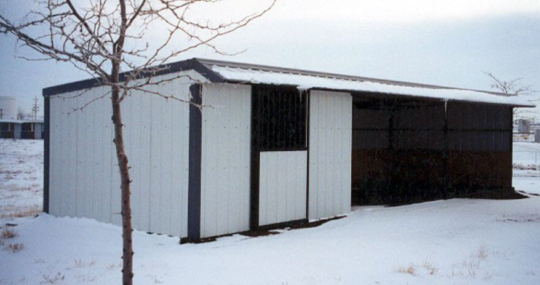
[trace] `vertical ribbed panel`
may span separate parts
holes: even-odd
[[[306,219],[306,198],[307,151],[282,151],[284,152],[273,151],[273,152],[260,152],[260,178],[259,189],[260,193],[259,206],[259,225],[261,226],[297,220]]]
[[[54,191],[49,190],[49,213],[55,215],[62,216],[64,211],[63,204],[63,198],[60,196],[61,192],[57,190],[62,186],[60,184],[62,171],[60,171],[63,165],[62,161],[64,154],[60,147],[49,147],[49,189],[58,189]],[[61,114],[57,113],[61,106],[59,100],[50,100],[49,107],[50,112],[49,119],[49,145],[61,146],[62,142],[61,140],[62,136],[59,132],[62,121],[59,119]]]
[[[202,116],[201,200],[201,238],[249,230],[250,182],[250,155],[251,87],[242,85],[215,84],[211,85],[203,85],[202,100],[204,106]]]
[[[86,106],[83,112],[72,110],[108,93],[109,87],[97,87],[86,91],[82,96],[80,91],[51,96],[50,104],[50,213],[57,216],[85,217],[116,224],[121,224],[120,205],[120,179],[117,165],[115,148],[113,144],[113,128],[111,120],[111,104],[109,95]],[[188,139],[189,130],[188,104],[174,100],[166,100],[158,96],[137,91],[122,102],[122,111],[124,122],[124,137],[131,170],[131,177],[133,225],[135,229],[183,237],[187,236]],[[148,90],[157,91],[167,96],[172,95],[182,100],[189,101],[189,88],[193,81],[186,78],[178,78],[158,86],[149,86]],[[155,80],[175,78],[179,73],[156,77]],[[204,80],[199,74],[189,70],[188,75],[192,78]]]
[[[329,217],[349,212],[351,205],[351,172],[352,130],[352,96],[348,93],[343,93],[319,91],[311,91],[310,98],[310,123],[309,156],[309,219],[315,219]]]

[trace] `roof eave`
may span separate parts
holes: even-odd
[[[196,58],[186,60],[158,66],[159,67],[169,67],[151,75],[152,76],[159,76],[177,72],[192,70],[196,71],[211,82],[218,83],[222,83],[227,81],[221,75],[213,71],[206,65]],[[97,78],[88,79],[49,87],[43,89],[42,93],[44,97],[47,97],[68,92],[83,90],[101,86],[101,79]],[[123,81],[133,71],[130,71],[121,73],[121,81]],[[141,78],[145,78],[150,77],[142,75]]]
[[[344,92],[356,94],[379,94],[383,95],[404,97],[420,99],[424,100],[437,101],[447,101],[464,102],[480,104],[502,105],[511,107],[520,108],[535,108],[536,106],[532,104],[519,104],[511,103],[489,102],[482,101],[476,100],[471,100],[449,99],[443,98],[429,97],[407,94],[389,93],[381,92],[365,91],[361,91],[349,89],[326,88],[320,87],[310,87],[305,90],[335,91],[333,92]],[[222,83],[238,84],[259,85],[274,85],[285,86],[300,87],[300,85],[282,84],[274,84],[261,82],[245,81],[238,80],[224,79]]]

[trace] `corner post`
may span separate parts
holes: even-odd
[[[188,187],[188,241],[192,242],[196,242],[200,240],[201,214],[201,170],[202,148],[202,111],[200,107],[202,104],[202,84],[194,84],[190,86],[191,97],[189,109],[189,164]]]
[[[50,164],[50,97],[45,94],[45,92],[43,93],[44,101],[44,139],[43,137],[44,143],[44,169],[43,200],[43,212],[50,214],[49,202],[50,192],[49,186]]]

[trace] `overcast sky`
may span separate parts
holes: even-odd
[[[489,89],[489,80],[483,72],[489,71],[503,79],[522,77],[522,83],[540,90],[540,1],[521,0],[517,1],[499,0],[421,0],[413,1],[385,0],[373,1],[325,0],[278,0],[277,4],[269,13],[246,28],[218,41],[220,47],[228,52],[247,51],[232,57],[225,57],[203,49],[190,52],[175,60],[197,57],[228,60],[350,74],[387,79],[478,89]],[[15,57],[30,54],[22,48],[18,48],[13,38],[0,34],[0,96],[16,96],[20,106],[29,111],[34,97],[41,98],[41,90],[46,87],[87,78],[89,76],[64,63],[44,62],[28,62]],[[222,6],[206,14],[216,18],[226,15],[248,13],[264,8],[270,1],[237,0],[231,1],[223,0]],[[1,0],[0,13],[13,17],[20,15],[23,1]]]

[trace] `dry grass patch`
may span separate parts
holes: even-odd
[[[406,267],[398,267],[395,272],[409,274],[415,276],[417,276],[419,273],[424,272],[428,274],[429,275],[435,275],[438,271],[438,270],[432,262],[428,261],[424,261],[421,265],[416,265],[413,263]]]
[[[42,284],[56,284],[62,282],[65,278],[65,276],[59,272],[55,275],[43,275],[43,280],[39,283]]]
[[[17,236],[17,234],[11,227],[7,226],[2,230],[2,238],[5,239],[9,239],[13,238]]]
[[[39,215],[42,211],[42,207],[39,205],[34,205],[26,207],[21,208],[19,207],[11,207],[11,205],[2,208],[2,212],[4,212],[4,213],[0,215],[0,218],[15,218],[30,217]]]
[[[15,253],[22,250],[24,248],[24,244],[20,243],[8,243],[7,240],[15,238],[18,235],[14,229],[9,225],[5,225],[5,226],[2,230],[1,234],[0,245],[3,245],[7,243],[7,244],[4,248],[4,249],[12,252]]]
[[[454,269],[452,272],[452,276],[464,276],[472,278],[477,278],[481,272],[482,268],[482,264],[487,261],[488,258],[494,253],[485,245],[481,245],[474,253],[465,258],[459,267],[460,269],[456,271]],[[493,276],[488,272],[484,272],[483,277],[484,280],[489,280]]]
[[[80,268],[87,267],[95,265],[96,262],[92,260],[93,261],[85,262],[80,259],[74,259],[74,264],[75,268]]]
[[[428,261],[424,261],[424,263],[422,265],[423,268],[426,269],[429,275],[435,275],[438,271],[438,270],[432,263]]]
[[[490,252],[489,248],[485,245],[481,245],[478,250],[476,254],[477,259],[481,261],[487,259],[487,258],[490,254]]]
[[[416,269],[413,263],[407,267],[399,267],[396,271],[399,273],[406,273],[415,276]]]
[[[20,243],[13,243],[15,244],[10,244],[5,248],[8,250],[14,253],[15,253],[24,249],[24,244]]]

